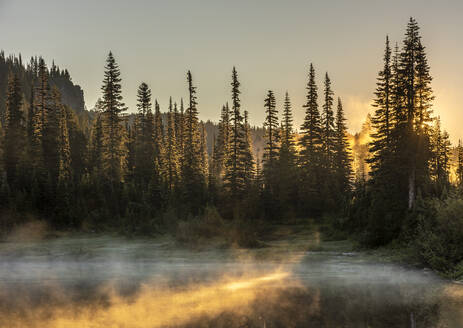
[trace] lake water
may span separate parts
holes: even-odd
[[[100,236],[94,237],[65,237],[33,242],[0,242],[0,327],[80,327],[265,327],[463,327],[463,286],[441,279],[430,271],[375,261],[364,253],[348,252],[327,248],[316,251],[274,249],[251,251],[240,249],[221,249],[194,251],[175,246],[170,240],[125,239],[117,237]]]

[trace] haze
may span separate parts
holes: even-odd
[[[186,95],[185,72],[191,69],[198,88],[200,119],[218,121],[220,106],[230,98],[230,80],[232,65],[236,66],[240,75],[243,108],[250,111],[252,125],[261,125],[264,118],[263,100],[267,89],[275,90],[280,107],[284,92],[288,89],[293,101],[297,127],[303,119],[302,105],[304,101],[308,64],[312,61],[316,68],[320,87],[322,74],[328,69],[335,93],[343,98],[351,131],[358,131],[371,107],[377,73],[380,68],[385,36],[389,34],[391,40],[401,42],[405,23],[413,15],[421,26],[423,41],[427,48],[436,98],[435,113],[440,116],[453,141],[463,138],[463,133],[458,124],[463,118],[461,90],[463,83],[463,68],[461,61],[463,23],[461,19],[463,3],[457,0],[451,1],[259,1],[69,1],[50,0],[42,1],[0,0],[0,46],[7,54],[20,52],[26,60],[32,55],[41,55],[60,66],[69,70],[74,80],[84,89],[87,108],[91,109],[99,96],[105,59],[109,50],[113,51],[121,68],[125,101],[131,111],[135,111],[136,89],[141,81],[148,82],[165,112],[169,95],[177,99]]]

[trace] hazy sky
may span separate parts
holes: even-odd
[[[84,89],[87,108],[91,109],[99,96],[106,56],[111,49],[120,65],[123,81],[123,94],[130,111],[135,111],[136,88],[143,81],[147,82],[165,111],[170,94],[177,100],[186,96],[186,71],[190,69],[198,89],[200,118],[218,121],[221,105],[230,98],[230,81],[233,64],[237,68],[241,84],[243,109],[249,110],[252,124],[261,125],[264,117],[263,102],[267,89],[275,90],[278,105],[281,110],[284,92],[288,90],[292,99],[297,128],[303,119],[303,105],[309,63],[314,62],[320,89],[325,71],[329,71],[335,93],[343,99],[351,131],[358,130],[369,111],[378,71],[381,67],[385,35],[389,34],[391,41],[401,42],[409,16],[414,16],[420,25],[424,44],[427,48],[436,98],[435,109],[454,140],[463,137],[463,102],[462,98],[463,82],[463,1],[389,0],[301,1],[239,0],[230,1],[212,0],[120,1],[113,0],[93,1],[42,0],[38,1],[0,0],[0,47],[8,54],[21,52],[24,59],[34,55],[43,55],[49,63],[53,58],[58,66],[68,69],[74,81]]]

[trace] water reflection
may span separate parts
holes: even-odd
[[[235,258],[227,251],[203,252],[190,252],[144,241],[122,243],[118,240],[88,240],[83,244],[78,241],[66,241],[66,246],[59,244],[0,245],[0,327],[44,327],[48,328],[83,327],[141,327],[385,327],[463,327],[463,286],[443,281],[430,272],[388,264],[375,264],[358,254],[320,252],[295,254],[284,261],[253,261],[252,256]]]

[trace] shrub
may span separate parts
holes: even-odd
[[[228,221],[223,219],[214,207],[206,207],[203,214],[195,217],[189,217],[185,220],[178,221],[175,232],[175,237],[178,242],[192,246],[198,246],[202,244],[209,244],[213,242],[219,243],[223,245],[230,246],[235,245],[243,247],[255,247],[259,246],[256,235],[256,227],[248,220],[236,219]]]
[[[454,197],[450,197],[443,201],[438,199],[432,199],[427,202],[427,212],[418,216],[417,237],[415,243],[419,253],[425,263],[429,264],[432,268],[455,278],[463,273],[463,199]]]

